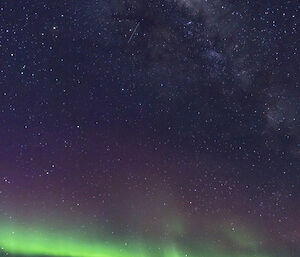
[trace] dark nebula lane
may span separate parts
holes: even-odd
[[[300,150],[299,29],[300,4],[296,1],[154,0],[145,1],[125,0],[25,0],[21,1],[1,0],[0,5],[0,256],[53,257],[300,257]]]

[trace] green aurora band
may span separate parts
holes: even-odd
[[[3,253],[26,256],[57,256],[80,257],[271,257],[269,255],[258,253],[256,247],[243,252],[230,251],[214,247],[213,244],[202,244],[191,250],[186,250],[179,246],[173,242],[166,242],[162,244],[158,243],[147,243],[136,240],[130,241],[112,241],[102,240],[96,241],[87,236],[83,237],[73,235],[51,230],[46,230],[40,227],[24,226],[16,224],[0,222],[1,229],[0,232],[0,248]]]

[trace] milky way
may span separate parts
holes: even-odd
[[[0,1],[0,256],[121,257],[300,257],[300,197],[299,54],[299,5],[294,1],[153,0],[149,1],[59,0]]]

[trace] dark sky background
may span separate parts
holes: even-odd
[[[258,247],[254,249],[248,245],[242,250],[250,256],[264,256],[300,257],[300,161],[299,18],[300,7],[298,1],[268,0],[264,1],[178,0],[121,1],[89,0],[1,0],[0,5],[0,221],[5,227],[12,223],[17,228],[44,227],[59,234],[67,228],[90,239],[90,232],[98,229],[110,235],[109,240],[129,238],[172,242],[179,248],[190,252],[192,257],[206,256],[195,248],[196,242],[207,241],[222,252],[236,256],[241,247],[226,231],[240,235],[250,230],[262,236],[247,241],[257,241]],[[0,246],[7,255],[29,253],[7,249],[5,235],[0,233]],[[171,257],[176,255],[158,253],[146,257]],[[16,240],[13,249],[21,248]],[[43,251],[34,254],[45,255]]]

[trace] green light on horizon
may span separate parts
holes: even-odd
[[[123,243],[104,240],[97,241],[89,236],[84,237],[65,233],[58,231],[50,232],[39,227],[33,228],[28,228],[19,225],[5,224],[0,224],[1,228],[0,233],[0,249],[10,254],[32,256],[46,256],[69,257],[271,257],[268,255],[253,253],[232,253],[226,252],[220,248],[213,247],[212,243],[209,248],[202,243],[197,250],[195,249],[191,252],[185,251],[180,247],[174,243],[154,244],[156,243],[143,243],[139,240],[127,241],[123,239]]]

